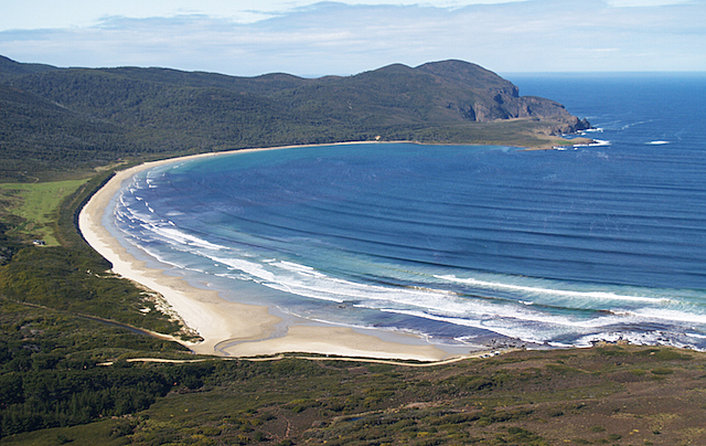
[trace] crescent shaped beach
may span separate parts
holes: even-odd
[[[112,199],[131,177],[145,170],[166,164],[204,157],[217,156],[235,151],[195,155],[146,163],[117,172],[105,185],[94,194],[80,212],[78,221],[80,231],[87,242],[113,265],[112,272],[160,294],[187,327],[196,332],[203,340],[197,343],[173,338],[196,353],[235,357],[267,355],[288,352],[302,352],[331,355],[427,361],[437,361],[458,355],[435,346],[416,336],[405,334],[393,334],[382,332],[378,335],[363,333],[348,327],[325,326],[296,323],[287,325],[283,333],[275,329],[283,320],[272,314],[266,306],[238,303],[225,300],[216,291],[202,289],[192,286],[182,278],[165,274],[163,270],[147,266],[145,262],[134,257],[105,227],[102,220]],[[255,150],[273,150],[293,147],[238,150],[238,154]],[[407,342],[395,342],[402,338]]]

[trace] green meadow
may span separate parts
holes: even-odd
[[[79,186],[86,183],[86,179],[49,182],[29,183],[0,183],[0,218],[16,222],[16,226],[10,230],[23,239],[40,239],[45,241],[47,246],[59,246],[55,233],[55,223],[59,206],[64,199],[77,190]]]

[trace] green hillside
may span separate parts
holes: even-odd
[[[63,69],[42,65],[18,63],[0,56],[0,179],[22,180],[22,171],[50,173],[70,168],[98,166],[121,158],[166,154],[170,155],[249,147],[380,139],[385,140],[407,139],[434,142],[494,143],[523,146],[548,145],[551,136],[589,125],[569,114],[561,105],[547,99],[519,96],[516,86],[477,65],[459,61],[436,62],[413,68],[398,64],[348,77],[329,76],[316,79],[307,79],[285,74],[271,74],[250,78],[155,68]],[[514,122],[519,119],[523,123],[519,128]]]

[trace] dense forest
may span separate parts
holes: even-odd
[[[19,63],[0,56],[0,179],[27,180],[23,172],[45,173],[70,168],[99,166],[126,157],[188,153],[250,147],[360,140],[416,140],[428,142],[504,143],[525,146],[547,144],[548,136],[587,127],[588,123],[573,116],[559,104],[548,99],[520,96],[517,87],[493,73],[476,65],[459,61],[429,63],[413,68],[398,64],[348,77],[330,76],[314,79],[307,79],[285,74],[271,74],[250,78],[155,68],[65,69],[44,65]]]

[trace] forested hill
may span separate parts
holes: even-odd
[[[560,104],[543,98],[521,96],[514,85],[482,67],[462,61],[448,61],[429,63],[414,68],[397,64],[347,77],[329,76],[316,79],[307,79],[285,74],[270,74],[249,78],[157,68],[114,68],[106,69],[60,68],[47,65],[18,63],[0,55],[0,178],[9,178],[21,171],[44,171],[69,167],[104,164],[126,156],[159,153],[175,154],[211,150],[272,145],[378,139],[385,140],[412,139],[429,142],[505,143],[519,145],[540,145],[543,136],[576,130],[587,125],[567,112]]]

